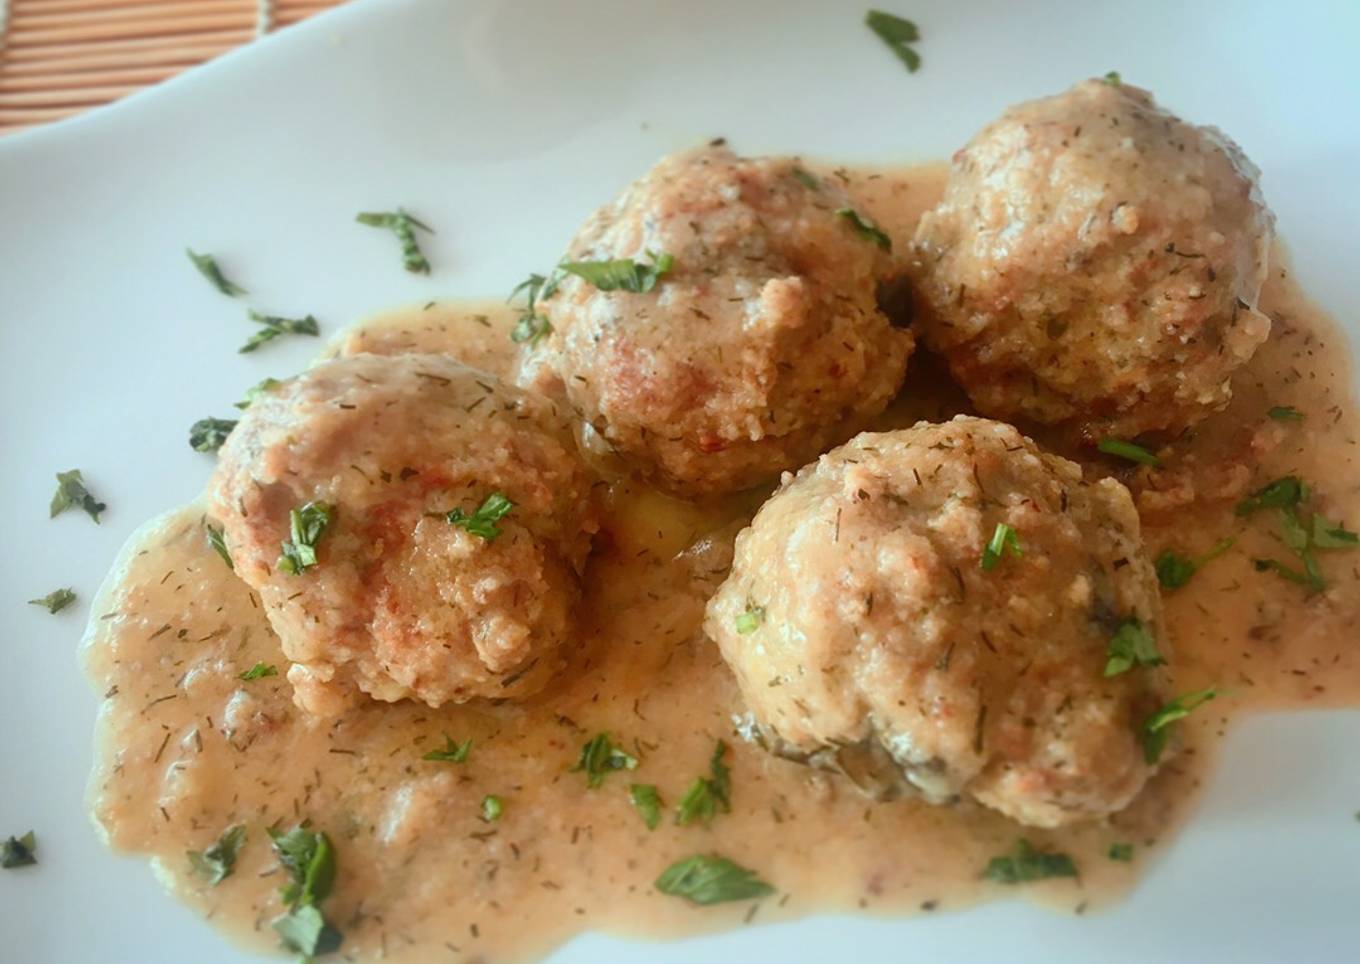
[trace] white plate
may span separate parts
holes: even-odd
[[[259,304],[284,313],[315,312],[329,332],[370,310],[445,295],[497,295],[555,258],[584,214],[664,153],[721,133],[746,152],[799,152],[853,160],[902,161],[943,158],[1006,104],[1115,68],[1190,118],[1229,130],[1265,171],[1264,185],[1305,286],[1342,318],[1360,305],[1354,238],[1360,219],[1360,73],[1354,68],[1360,9],[1355,3],[973,3],[882,0],[921,24],[924,69],[910,76],[861,24],[861,4],[526,0],[359,3],[286,32],[107,110],[0,142],[0,441],[8,468],[0,512],[0,598],[11,615],[0,651],[0,835],[38,831],[41,867],[0,874],[0,959],[31,964],[109,961],[213,964],[248,959],[161,891],[141,859],[110,857],[91,829],[82,804],[95,704],[74,659],[89,599],[122,540],[144,519],[197,493],[211,465],[185,445],[187,424],[205,414],[225,415],[248,384],[301,367],[318,345],[294,338],[247,357],[234,352],[249,330],[239,305],[217,296],[185,262],[184,245],[215,253]],[[561,951],[561,961],[825,960],[838,956],[944,961],[1356,960],[1360,882],[1360,714],[1339,712],[1257,718],[1239,727],[1194,824],[1124,906],[1079,920],[1004,901],[967,913],[904,921],[827,917],[657,947],[586,936]],[[428,280],[403,273],[390,238],[351,223],[357,210],[406,205],[440,230],[427,249],[437,269]],[[99,528],[78,512],[46,520],[54,472],[78,466],[110,508]],[[73,584],[82,602],[56,618],[22,601]]]

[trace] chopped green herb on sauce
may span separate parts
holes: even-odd
[[[755,632],[764,621],[766,612],[763,606],[748,604],[747,609],[735,617],[734,624],[736,630],[739,634],[746,635]]]
[[[474,740],[469,738],[461,742],[454,741],[449,735],[445,733],[445,746],[441,749],[433,750],[423,754],[421,759],[428,761],[448,762],[460,764],[467,760]]]
[[[204,453],[215,453],[224,443],[231,430],[236,426],[237,420],[223,419],[208,417],[194,422],[189,431],[189,444],[193,450]]]
[[[1269,409],[1267,412],[1268,417],[1275,420],[1288,421],[1302,421],[1306,419],[1306,415],[1302,412],[1293,406],[1276,406]]]
[[[248,389],[242,401],[234,403],[234,407],[243,410],[249,408],[251,404],[276,387],[282,384],[280,380],[270,377],[265,379]]]
[[[205,521],[204,526],[207,543],[225,563],[229,569],[234,570],[234,563],[225,542],[224,530]]]
[[[50,519],[71,508],[78,508],[86,512],[95,523],[99,524],[99,514],[107,508],[105,504],[96,500],[84,485],[81,471],[77,469],[55,474],[59,485],[50,502]]]
[[[1204,689],[1180,695],[1143,722],[1140,732],[1140,737],[1147,764],[1154,764],[1160,759],[1169,737],[1171,724],[1184,718],[1201,705],[1220,695],[1216,688],[1210,687]]]
[[[1133,860],[1134,845],[1130,843],[1119,842],[1115,842],[1110,844],[1107,855],[1110,860],[1120,862],[1129,862]]]
[[[630,800],[649,830],[655,830],[661,822],[663,803],[656,786],[649,784],[631,784],[629,788]]]
[[[305,826],[299,826],[284,834],[272,829],[268,831],[280,863],[291,879],[280,890],[281,899],[289,906],[286,912],[271,921],[271,926],[279,935],[286,949],[311,957],[330,953],[338,949],[342,942],[341,933],[327,921],[318,906],[332,892],[336,873],[334,850],[326,833],[309,831]]]
[[[707,855],[700,854],[676,862],[666,869],[655,882],[656,889],[663,894],[680,897],[700,906],[759,898],[775,893],[774,887],[762,880],[752,871],[727,858],[715,854]]]
[[[553,327],[548,319],[540,314],[524,313],[519,318],[510,333],[511,340],[516,343],[528,343],[530,347],[534,347],[543,339],[552,333]]]
[[[1007,553],[1016,557],[1024,556],[1015,529],[1006,523],[997,523],[993,534],[988,544],[984,548],[980,561],[981,568],[988,571],[993,570]]]
[[[893,52],[907,68],[909,72],[915,72],[921,67],[921,56],[910,46],[920,40],[919,29],[913,22],[892,14],[877,10],[868,10],[864,22]]]
[[[278,675],[278,670],[276,666],[262,662],[257,662],[254,666],[239,675],[238,678],[243,681],[251,681],[266,677],[270,677]]]
[[[504,810],[503,800],[498,795],[490,794],[484,797],[481,804],[480,818],[485,822],[495,822],[500,818]]]
[[[1360,536],[1314,512],[1305,523],[1300,507],[1312,495],[1310,487],[1296,476],[1285,476],[1268,484],[1238,504],[1235,511],[1238,516],[1250,516],[1262,509],[1277,509],[1282,541],[1295,554],[1302,566],[1300,570],[1276,559],[1254,558],[1253,563],[1257,571],[1271,571],[1288,580],[1303,586],[1312,594],[1322,591],[1327,584],[1313,550],[1341,550],[1354,548],[1360,544]]]
[[[992,858],[983,872],[984,879],[1003,884],[1011,885],[1053,878],[1076,878],[1078,874],[1075,864],[1070,856],[1061,853],[1038,851],[1027,839],[1018,840],[1011,854]]]
[[[303,318],[295,319],[263,314],[252,309],[248,311],[249,319],[263,326],[260,330],[238,349],[238,353],[248,353],[280,336],[287,334],[297,334],[315,336],[319,335],[319,324],[314,316],[308,315]]]
[[[1097,447],[1100,452],[1140,464],[1156,467],[1161,464],[1160,459],[1143,447],[1128,441],[1106,437],[1098,442]]]
[[[1119,71],[1110,70],[1102,78],[1105,83],[1111,86],[1118,87],[1122,85],[1122,77]]]
[[[404,267],[408,272],[430,274],[430,265],[420,248],[414,232],[418,229],[433,234],[434,230],[405,211],[399,208],[396,212],[365,212],[357,215],[356,220],[363,225],[390,230],[395,234],[401,244]]]
[[[290,539],[282,544],[282,553],[275,567],[281,571],[296,575],[317,564],[316,545],[331,523],[333,507],[326,503],[313,501],[290,511]]]
[[[872,242],[885,251],[892,251],[892,243],[890,237],[871,220],[865,217],[852,208],[846,207],[835,210],[835,214],[848,222],[860,236]]]
[[[37,864],[36,853],[36,837],[32,830],[19,837],[10,836],[0,843],[0,868],[7,869],[13,869]]]
[[[1163,665],[1165,661],[1159,652],[1151,632],[1137,618],[1129,618],[1120,625],[1109,642],[1107,663],[1103,675],[1109,677],[1121,674],[1137,666],[1150,667]]]
[[[186,247],[186,254],[201,275],[211,282],[220,293],[232,297],[247,294],[246,290],[228,280],[223,274],[212,255],[195,253],[192,249]]]
[[[1249,516],[1262,509],[1269,508],[1292,508],[1309,498],[1310,491],[1308,485],[1295,476],[1286,476],[1275,480],[1258,490],[1250,497],[1238,503],[1235,510],[1236,515],[1243,517]]]
[[[1360,534],[1348,530],[1341,524],[1328,521],[1320,515],[1316,514],[1312,517],[1311,534],[1311,546],[1322,549],[1348,549],[1360,544]]]
[[[569,772],[585,772],[588,788],[595,789],[601,786],[606,776],[611,772],[621,770],[632,770],[637,768],[638,760],[624,751],[613,743],[607,733],[600,733],[582,746],[577,763]]]
[[[730,813],[730,771],[722,761],[728,749],[725,743],[719,739],[710,760],[710,777],[697,777],[677,806],[676,825],[687,825],[696,821],[708,826],[718,812]]]
[[[1207,552],[1195,558],[1188,557],[1169,550],[1163,551],[1156,559],[1154,565],[1159,582],[1162,588],[1169,591],[1181,588],[1188,583],[1198,569],[1227,551],[1234,543],[1233,538],[1226,538],[1219,541]]]
[[[654,264],[643,264],[630,259],[562,262],[559,266],[561,270],[581,278],[601,291],[623,290],[634,293],[646,293],[652,291],[662,277],[672,269],[674,261],[672,254],[662,253],[659,257],[651,252],[647,252]]]
[[[76,600],[77,596],[71,588],[59,588],[40,598],[28,600],[28,604],[42,606],[46,608],[50,614],[56,614]]]
[[[246,827],[242,825],[235,825],[226,829],[212,845],[203,851],[187,851],[186,855],[192,872],[211,886],[216,886],[232,874],[238,854],[246,839]]]
[[[494,524],[499,522],[515,507],[515,503],[499,492],[494,492],[488,496],[473,513],[467,514],[460,508],[455,508],[444,515],[450,524],[464,528],[467,532],[481,537],[487,541],[492,541],[500,535],[502,530]]]
[[[560,281],[560,275],[555,271],[551,278],[535,273],[530,274],[528,278],[512,290],[509,301],[513,302],[520,294],[524,292],[526,303],[510,335],[512,341],[516,343],[528,343],[530,347],[536,346],[541,340],[553,332],[553,328],[547,317],[537,311],[537,304],[540,300],[550,298],[555,292]]]

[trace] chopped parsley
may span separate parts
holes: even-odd
[[[680,897],[700,906],[759,898],[774,893],[775,889],[750,870],[725,857],[714,854],[706,855],[700,854],[673,863],[655,881],[656,890],[666,895]]]
[[[1011,885],[1053,878],[1076,878],[1079,874],[1071,857],[1063,853],[1038,851],[1029,841],[1022,838],[1018,840],[1011,854],[992,858],[983,872],[984,879],[1003,884]]]
[[[748,603],[746,610],[736,616],[733,623],[738,634],[746,635],[755,632],[765,620],[766,611],[764,607]]]
[[[1110,860],[1120,862],[1129,862],[1133,860],[1134,844],[1123,842],[1112,842],[1108,850],[1107,855]]]
[[[234,407],[242,410],[249,408],[251,404],[276,387],[282,384],[280,380],[270,377],[265,379],[248,389],[242,401],[234,403]]]
[[[551,279],[533,272],[528,278],[513,289],[509,300],[513,301],[523,291],[526,303],[510,335],[512,341],[516,343],[527,343],[532,347],[552,332],[553,328],[547,317],[537,311],[537,303],[552,296],[555,292],[561,277],[555,273]]]
[[[0,868],[7,869],[13,869],[37,864],[36,853],[36,837],[32,830],[19,837],[10,836],[0,843]]]
[[[1158,650],[1152,634],[1137,618],[1130,618],[1121,623],[1109,642],[1107,663],[1103,675],[1109,677],[1121,674],[1137,666],[1151,667],[1161,665],[1165,662]]]
[[[1024,556],[1020,545],[1017,534],[1013,527],[1005,523],[997,523],[993,534],[988,544],[984,548],[980,561],[981,568],[989,571],[995,568],[1007,553],[1016,557]]]
[[[422,760],[430,761],[447,762],[460,764],[466,761],[470,753],[473,741],[469,738],[461,742],[454,741],[449,735],[445,733],[445,746],[441,749],[432,750],[422,755]]]
[[[242,681],[251,681],[266,677],[270,677],[278,675],[278,670],[276,666],[262,662],[258,662],[248,670],[238,675],[238,678]]]
[[[710,760],[710,777],[697,777],[677,806],[676,825],[686,825],[696,821],[708,825],[718,812],[730,813],[730,771],[722,761],[728,749],[725,743],[719,739]]]
[[[791,176],[807,189],[815,192],[821,190],[821,183],[817,177],[799,165],[794,165],[790,172]]]
[[[1315,513],[1305,522],[1299,507],[1312,496],[1310,487],[1296,476],[1285,476],[1268,484],[1237,505],[1236,512],[1238,516],[1249,516],[1263,509],[1277,509],[1283,543],[1297,556],[1302,568],[1296,568],[1276,559],[1254,559],[1253,564],[1258,571],[1272,571],[1284,578],[1304,586],[1310,594],[1322,591],[1327,585],[1313,550],[1331,550],[1350,549],[1360,545],[1360,536]]]
[[[186,247],[186,253],[188,257],[203,277],[210,281],[220,293],[232,297],[247,294],[246,290],[228,280],[223,274],[212,255],[195,253],[192,249]]]
[[[600,733],[582,746],[578,760],[570,772],[582,772],[586,774],[587,786],[592,789],[599,788],[608,774],[618,770],[634,770],[638,765],[638,760],[614,744],[607,733]]]
[[[461,507],[453,509],[445,514],[446,520],[451,524],[462,528],[471,534],[479,536],[488,541],[492,541],[503,532],[495,523],[499,522],[515,507],[515,503],[500,492],[492,492],[475,511],[470,514],[465,513]]]
[[[268,831],[280,863],[289,876],[289,880],[279,892],[288,909],[270,923],[279,935],[286,949],[311,957],[330,953],[338,949],[342,941],[341,933],[326,920],[318,906],[332,892],[336,873],[334,850],[326,833],[309,831],[304,825],[287,832]]]
[[[303,318],[295,319],[263,314],[252,309],[248,311],[248,319],[263,326],[238,349],[238,353],[248,353],[280,336],[287,334],[298,334],[314,336],[319,335],[319,324],[315,317],[309,314]]]
[[[205,521],[204,525],[206,540],[208,544],[231,570],[234,570],[234,563],[225,542],[224,529],[216,527]]]
[[[488,794],[482,799],[480,816],[483,821],[488,823],[497,821],[503,813],[504,809],[504,805],[503,801],[499,796],[492,794]]]
[[[662,277],[672,269],[674,261],[672,254],[663,253],[659,256],[649,251],[648,256],[654,261],[649,266],[630,259],[622,259],[598,261],[578,261],[562,262],[559,266],[561,270],[581,278],[601,291],[623,290],[634,293],[646,293],[652,291]]]
[[[1235,511],[1238,516],[1247,517],[1264,508],[1294,508],[1309,497],[1310,491],[1306,483],[1295,476],[1285,476],[1271,482],[1237,504]]]
[[[50,519],[71,508],[78,508],[86,512],[95,523],[99,524],[99,514],[107,508],[105,504],[96,500],[84,485],[83,478],[80,469],[56,473],[58,486],[50,502]]]
[[[246,839],[246,827],[242,825],[235,825],[226,829],[212,845],[203,851],[187,851],[186,855],[193,873],[213,887],[232,875],[238,854]]]
[[[1122,77],[1119,71],[1110,70],[1102,78],[1105,83],[1114,87],[1118,87],[1122,85]]]
[[[892,251],[892,243],[890,237],[871,220],[865,217],[852,208],[846,207],[835,210],[835,214],[848,222],[860,236],[872,242],[885,251]]]
[[[403,264],[406,270],[413,273],[430,274],[430,265],[420,248],[415,235],[416,228],[432,234],[434,230],[405,211],[399,208],[396,212],[367,212],[358,214],[355,220],[364,225],[391,230],[399,240],[402,248]]]
[[[647,784],[631,784],[629,788],[630,800],[649,830],[655,830],[660,823],[662,814],[663,803],[655,785]]]
[[[1360,535],[1346,529],[1340,523],[1333,523],[1316,514],[1312,517],[1311,534],[1311,545],[1317,548],[1326,549],[1348,549],[1360,544]]]
[[[919,30],[913,22],[886,12],[870,9],[865,16],[865,23],[888,47],[902,62],[910,72],[915,72],[921,67],[921,56],[910,46],[920,40]]]
[[[1160,759],[1169,737],[1169,727],[1177,721],[1182,719],[1198,707],[1220,695],[1214,686],[1180,695],[1143,722],[1140,732],[1140,738],[1144,751],[1145,759],[1148,764],[1154,764]]]
[[[1193,576],[1199,568],[1226,552],[1234,543],[1234,539],[1226,538],[1219,541],[1207,552],[1200,556],[1193,558],[1178,554],[1170,550],[1163,551],[1155,561],[1154,566],[1161,587],[1166,590],[1174,590],[1183,587]]]
[[[71,588],[59,588],[40,598],[28,600],[28,604],[42,606],[46,608],[50,614],[56,614],[76,600],[77,596]]]
[[[298,574],[318,563],[315,547],[332,521],[332,506],[323,502],[311,501],[299,508],[290,511],[290,540],[283,542],[281,554],[276,564],[276,569],[291,574]]]
[[[528,343],[531,347],[535,346],[544,338],[552,333],[553,327],[548,319],[544,315],[525,312],[520,316],[510,334],[511,340],[516,343]]]
[[[1267,411],[1267,415],[1270,419],[1285,421],[1303,421],[1307,417],[1304,413],[1293,406],[1276,406],[1271,408]]]
[[[1098,442],[1097,447],[1100,452],[1140,464],[1156,467],[1161,464],[1160,459],[1143,447],[1128,441],[1112,438],[1103,438]]]
[[[189,431],[189,444],[193,450],[205,453],[215,453],[224,443],[228,435],[237,424],[237,420],[223,419],[208,417],[194,422]]]

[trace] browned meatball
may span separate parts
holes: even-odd
[[[918,223],[912,266],[925,309],[917,323],[925,342],[945,355],[954,374],[984,415],[1066,425],[1091,437],[1182,429],[1225,405],[1231,396],[1229,380],[1269,334],[1270,320],[1256,308],[1273,234],[1273,220],[1258,191],[1256,170],[1233,142],[1212,128],[1195,127],[1158,108],[1148,91],[1092,79],[1062,94],[1012,107],[955,155],[945,198]]]
[[[1139,727],[1168,698],[1167,672],[1147,664],[1106,676],[1114,636],[1145,631],[1163,656],[1168,652],[1156,577],[1142,547],[1138,516],[1126,488],[1112,479],[1085,484],[1079,466],[1041,451],[1008,424],[961,416],[951,421],[880,434],[864,433],[786,480],[738,539],[732,572],[708,605],[706,628],[735,672],[750,715],[750,732],[775,753],[844,772],[876,796],[911,790],[936,803],[967,795],[1026,824],[1052,826],[1116,811],[1129,803],[1153,772],[1140,744]],[[983,561],[1002,524],[1011,528],[999,554]]]
[[[563,392],[596,437],[652,481],[682,496],[705,496],[747,488],[798,465],[855,432],[885,407],[900,385],[914,340],[909,332],[894,328],[876,304],[876,286],[889,270],[888,243],[835,184],[807,173],[793,158],[743,159],[724,147],[711,147],[666,158],[587,222],[569,248],[568,261],[630,260],[646,266],[669,262],[669,269],[647,290],[609,290],[569,273],[543,306],[554,330],[525,360],[524,380],[544,390]]]
[[[223,448],[212,488],[212,514],[222,523],[236,572],[256,589],[292,666],[288,674],[300,706],[317,713],[335,713],[363,692],[378,700],[420,699],[433,706],[478,697],[521,697],[540,689],[562,662],[560,651],[570,638],[579,575],[595,525],[588,478],[563,415],[552,402],[499,383],[494,377],[438,355],[359,355],[321,364],[264,394],[251,405]],[[289,513],[311,503],[302,520],[329,518],[319,533],[292,533]],[[506,514],[479,510],[495,495],[514,503]],[[314,563],[305,549],[288,551],[287,542],[313,544]]]

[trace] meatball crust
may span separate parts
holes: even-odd
[[[1156,106],[1147,90],[1091,79],[1059,95],[1013,106],[955,154],[944,199],[918,223],[911,260],[921,306],[916,323],[925,342],[943,355],[981,413],[1069,426],[1085,438],[1180,430],[1228,404],[1231,374],[1247,362],[1269,333],[1270,320],[1256,308],[1273,236],[1273,219],[1259,192],[1256,169],[1233,142],[1215,129],[1192,126]]]
[[[799,465],[855,433],[885,407],[901,385],[914,341],[910,332],[893,327],[876,302],[877,285],[890,271],[890,255],[846,213],[854,204],[836,184],[812,176],[792,158],[743,159],[724,147],[712,146],[664,159],[586,222],[569,248],[568,261],[630,259],[647,264],[668,253],[674,263],[651,292],[603,291],[578,277],[566,275],[556,293],[541,303],[554,330],[526,359],[522,379],[544,391],[562,391],[593,434],[650,480],[682,497],[708,496],[747,488]]]
[[[1127,489],[1110,478],[1086,484],[1077,464],[1043,452],[1010,425],[961,415],[950,422],[857,437],[786,479],[737,540],[733,570],[708,605],[705,627],[737,677],[755,737],[774,753],[843,772],[876,797],[912,791],[935,803],[966,795],[1025,824],[1050,827],[1119,810],[1130,802],[1153,772],[1140,745],[1138,727],[1170,697],[1167,670],[1143,667],[1104,677],[1110,639],[1122,624],[1136,619],[1167,652],[1157,578],[1144,553],[1137,514]],[[1020,555],[1008,551],[989,569],[981,555],[1002,522],[1017,533]]]
[[[292,666],[288,674],[299,706],[322,715],[338,712],[363,693],[382,701],[416,698],[432,706],[479,697],[516,698],[538,691],[560,666],[595,518],[587,475],[560,407],[443,356],[359,354],[319,365],[254,400],[222,449],[211,491],[213,516],[221,522],[236,572],[257,591]],[[294,574],[278,567],[281,544],[290,538],[290,511],[314,500],[332,505],[331,521],[316,545],[317,564]],[[444,515],[456,507],[472,514],[491,493],[502,493],[515,504],[491,539],[450,523]]]

